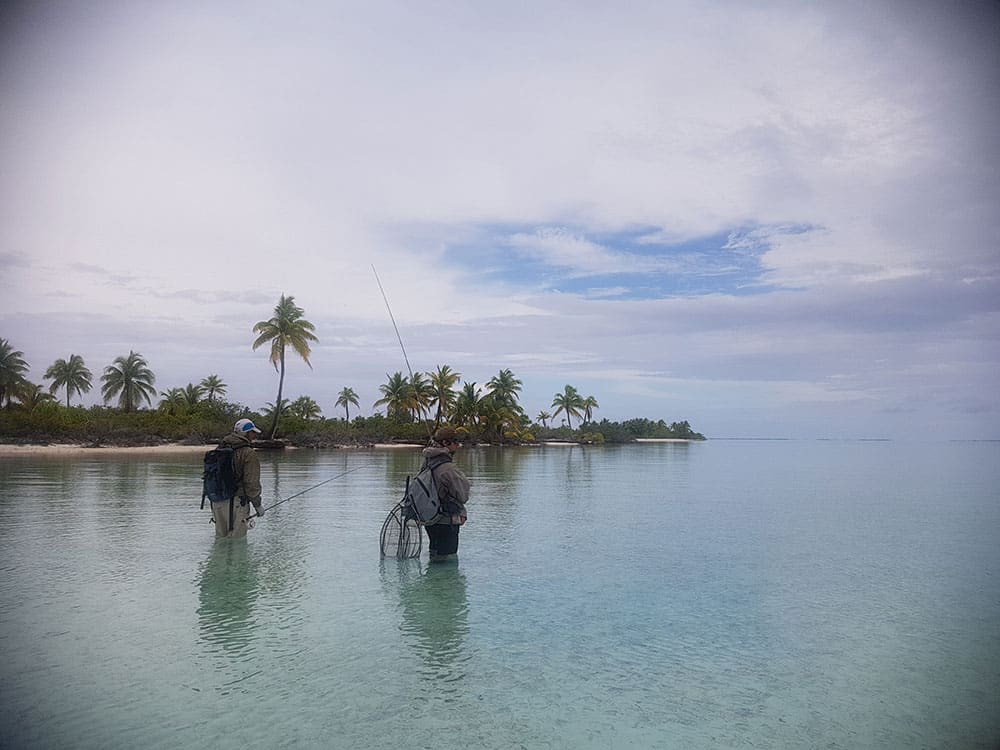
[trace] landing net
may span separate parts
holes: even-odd
[[[416,558],[420,555],[422,543],[422,533],[419,525],[401,501],[389,513],[383,524],[380,536],[381,556],[386,557],[394,557],[399,559]]]

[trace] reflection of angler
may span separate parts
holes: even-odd
[[[469,632],[468,618],[469,610],[465,579],[458,566],[428,566],[425,573],[405,582],[400,591],[400,599],[402,620],[401,628],[409,643],[417,649],[424,663],[425,675],[434,681],[437,690],[447,699],[449,694],[461,689],[461,680],[465,676],[470,654],[461,648]]]
[[[247,545],[226,545],[214,545],[203,565],[199,583],[199,605],[197,613],[204,640],[221,645],[227,651],[239,653],[249,648],[254,630],[254,606],[259,594],[260,586],[258,565]]]
[[[253,528],[254,524],[254,519],[263,515],[265,511],[270,510],[290,500],[298,497],[308,492],[353,472],[367,467],[363,465],[343,472],[327,479],[275,503],[265,508],[261,508],[254,514],[249,516],[245,522],[249,528]]]

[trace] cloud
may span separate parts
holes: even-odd
[[[639,2],[622,8],[536,3],[528,15],[515,6],[302,3],[293,14],[272,4],[29,6],[9,10],[0,45],[0,334],[28,353],[36,372],[78,347],[92,369],[133,347],[143,352],[171,388],[221,369],[235,398],[256,403],[272,400],[267,359],[249,350],[250,325],[268,317],[280,294],[293,294],[320,332],[312,371],[293,372],[292,382],[326,405],[344,385],[370,390],[404,363],[371,267],[376,267],[408,350],[421,370],[446,362],[481,383],[508,365],[526,382],[526,400],[544,405],[566,381],[586,383],[609,417],[641,415],[650,393],[674,417],[728,432],[752,425],[774,433],[866,430],[906,435],[916,422],[938,422],[956,433],[995,434],[998,350],[1000,145],[1000,54],[994,44],[1000,13],[987,3]]]

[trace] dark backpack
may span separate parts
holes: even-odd
[[[235,473],[234,462],[235,450],[250,446],[240,446],[236,449],[227,445],[221,445],[216,448],[205,453],[204,460],[202,509],[206,497],[212,502],[230,502],[235,496],[239,485],[239,481]]]
[[[443,457],[425,463],[418,474],[412,479],[408,476],[403,502],[412,517],[422,524],[428,524],[434,521],[442,512],[438,489],[433,470],[442,464],[451,461],[450,457]]]

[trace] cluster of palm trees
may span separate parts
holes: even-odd
[[[173,414],[183,413],[192,410],[204,401],[212,402],[226,394],[228,386],[215,374],[206,377],[199,384],[189,383],[185,388],[175,388],[160,392],[161,400],[158,408],[162,411]]]
[[[551,414],[542,410],[536,417],[543,427],[548,427],[548,421],[557,417],[561,413],[566,414],[566,425],[572,429],[572,417],[576,417],[582,421],[591,421],[594,409],[600,408],[594,396],[583,397],[574,386],[566,384],[563,393],[556,393],[551,405],[556,410]]]
[[[397,421],[425,420],[473,429],[497,439],[525,433],[532,422],[518,402],[523,383],[508,369],[503,369],[481,388],[474,382],[460,383],[461,375],[446,364],[431,372],[387,375],[388,381],[379,387],[381,395],[373,407],[385,407],[387,417]],[[313,399],[305,395],[292,402],[282,398],[286,367],[286,352],[289,347],[310,367],[311,343],[318,341],[313,324],[304,318],[304,310],[296,305],[292,296],[281,295],[272,317],[254,324],[252,350],[267,346],[269,358],[279,376],[276,401],[267,404],[264,414],[270,423],[269,438],[274,436],[281,413],[288,413],[307,420],[320,418],[322,411]],[[47,390],[26,380],[28,368],[21,351],[15,351],[6,339],[0,339],[0,407],[16,399],[26,406],[53,400],[58,390],[64,390],[68,407],[74,395],[79,397],[93,389],[93,376],[80,354],[57,360],[47,370],[44,377],[52,382]],[[127,356],[117,357],[101,375],[101,393],[105,403],[115,401],[124,412],[133,412],[156,397],[155,376],[142,354],[131,350]],[[210,375],[197,384],[161,391],[158,408],[169,413],[188,412],[204,400],[211,402],[227,393],[227,385],[216,375]],[[575,388],[567,384],[563,392],[555,394],[552,414],[543,411],[537,417],[544,427],[562,413],[570,429],[573,417],[589,420],[598,403],[593,397],[582,397]],[[345,387],[339,394],[335,406],[344,408],[346,419],[350,422],[350,407],[359,408],[359,397],[351,387]]]
[[[486,432],[502,437],[505,432],[524,430],[530,422],[519,403],[519,395],[523,383],[508,369],[502,370],[480,389],[475,382],[466,382],[456,389],[462,375],[447,365],[440,365],[435,371],[426,373],[413,373],[408,377],[399,372],[387,376],[389,380],[378,388],[383,396],[374,403],[375,407],[385,406],[387,417],[399,421],[410,421],[416,419],[433,419],[435,427],[446,421],[451,425],[470,429],[477,427]]]
[[[93,388],[93,376],[80,355],[71,354],[68,360],[58,359],[46,370],[44,378],[52,381],[46,394],[42,386],[31,382],[26,377],[29,367],[23,356],[23,352],[14,350],[6,339],[0,339],[0,406],[9,406],[14,398],[30,408],[40,403],[53,400],[57,391],[64,388],[68,407],[73,395],[82,396]],[[105,370],[101,378],[102,385],[101,390],[105,402],[117,399],[119,407],[127,412],[136,410],[144,400],[149,405],[156,392],[154,387],[155,377],[142,355],[131,350],[128,356],[119,356]]]
[[[522,382],[508,369],[503,369],[480,389],[475,382],[465,382],[458,387],[461,376],[447,365],[439,365],[435,371],[424,373],[411,373],[409,377],[398,371],[388,376],[387,382],[379,387],[382,397],[374,403],[374,407],[385,407],[387,416],[391,419],[410,421],[417,419],[432,420],[435,426],[445,422],[457,427],[480,431],[489,437],[529,439],[531,420],[519,403]],[[593,396],[583,397],[572,385],[566,385],[563,392],[555,394],[552,405],[555,409],[553,414],[543,411],[536,417],[547,429],[549,420],[565,413],[567,426],[572,427],[572,417],[590,420],[594,409],[600,407]]]

